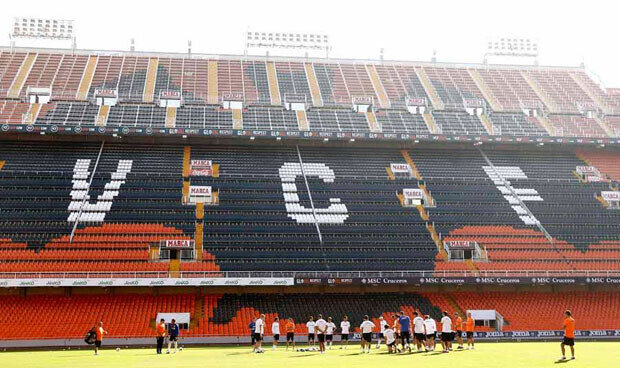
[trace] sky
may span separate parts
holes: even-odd
[[[74,19],[78,49],[128,50],[133,37],[138,51],[187,52],[187,40],[192,40],[193,53],[242,54],[244,47],[244,31],[249,30],[257,31],[308,32],[329,34],[332,46],[331,57],[377,59],[383,47],[385,60],[430,61],[435,49],[438,61],[476,63],[481,62],[488,41],[502,37],[532,38],[538,42],[540,54],[539,65],[577,66],[584,63],[589,72],[605,87],[620,87],[619,55],[620,2],[612,0],[566,1],[547,0],[493,1],[471,0],[466,1],[366,0],[350,1],[319,0],[303,1],[260,0],[250,1],[126,0],[73,1],[65,0],[47,1],[31,0],[27,1],[7,1],[0,16],[0,44],[8,46],[13,17]],[[23,40],[16,45],[25,45]]]

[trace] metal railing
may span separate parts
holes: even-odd
[[[87,272],[0,272],[0,279],[45,279],[49,278],[64,279],[103,279],[126,278],[205,278],[359,278],[398,277],[403,278],[426,277],[460,278],[469,277],[620,277],[620,270],[492,270],[488,271],[454,270],[429,271],[424,271],[181,271],[173,273],[166,271],[117,271],[103,272],[99,271]]]

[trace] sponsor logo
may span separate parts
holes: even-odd
[[[138,280],[128,280],[130,281],[125,281],[124,285],[127,286],[139,286],[140,284]]]
[[[263,285],[264,281],[260,279],[256,279],[258,280],[250,280],[248,284],[249,285]]]
[[[162,280],[153,280],[155,281],[150,281],[149,285],[151,286],[164,285],[164,281]]]
[[[495,332],[488,332],[486,333],[486,337],[503,337],[504,335],[504,333],[499,331]]]
[[[537,331],[537,332],[536,336],[541,337],[554,337],[555,335],[555,331]]]
[[[100,281],[98,284],[98,286],[111,286],[113,285],[113,281],[109,280],[107,281]]]
[[[79,281],[74,281],[72,284],[72,286],[87,286],[88,284],[87,280],[77,280]]]
[[[513,333],[513,337],[529,337],[530,335],[531,334],[527,331],[516,331],[514,332]]]
[[[607,331],[603,330],[593,330],[589,332],[589,336],[607,336]]]
[[[4,124],[3,124],[1,129],[4,131],[8,131],[10,127],[8,126],[10,125]]]
[[[175,283],[175,285],[189,285],[189,281],[185,280],[177,280]]]
[[[209,280],[201,280],[199,284],[200,285],[214,285],[215,283],[215,281],[211,279]]]
[[[283,279],[273,280],[273,285],[287,285],[290,283],[287,280]]]

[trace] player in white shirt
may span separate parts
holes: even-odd
[[[383,338],[384,340],[384,331],[389,327],[388,323],[384,320],[383,316],[381,316],[379,317],[379,321],[380,333],[378,334],[378,338],[376,346],[377,349],[380,348],[381,342]]]
[[[341,332],[341,344],[340,349],[343,349],[343,344],[345,349],[347,348],[350,330],[350,323],[348,320],[348,316],[344,315],[346,316],[343,316],[343,322],[342,320],[340,324]]]
[[[437,329],[435,320],[433,319],[428,315],[426,315],[424,320],[426,331],[426,343],[427,351],[433,351],[435,348],[435,343]]]
[[[255,343],[254,349],[256,353],[262,353],[264,352],[262,348],[262,341],[264,333],[265,327],[265,315],[261,314],[259,318],[257,319],[255,323],[254,336],[256,342]]]
[[[333,337],[334,332],[336,328],[336,325],[332,322],[332,318],[328,317],[327,323],[326,340],[330,350],[332,349]]]
[[[276,350],[277,346],[279,342],[280,331],[279,326],[279,318],[277,317],[275,317],[274,321],[272,324],[273,344],[273,350]]]
[[[385,340],[386,345],[388,349],[388,353],[397,353],[396,340],[396,338],[394,330],[388,326],[387,326],[383,333]]]
[[[309,350],[314,349],[315,345],[315,328],[316,324],[314,321],[313,316],[310,316],[308,321],[306,325],[308,330],[308,348]]]
[[[452,322],[447,311],[443,311],[443,316],[441,320],[442,327],[441,334],[441,342],[443,349],[443,353],[448,353],[451,348],[451,342],[453,338],[452,335],[453,334],[452,329]]]
[[[372,340],[372,331],[376,326],[373,322],[369,320],[369,316],[365,314],[364,320],[360,326],[360,329],[362,333],[361,346],[362,353],[367,352],[365,353],[370,353]],[[364,350],[367,348],[367,351]]]
[[[317,320],[315,324],[315,331],[317,335],[319,343],[319,350],[321,354],[325,354],[325,338],[327,330],[327,322],[323,319],[321,314],[319,314]]]
[[[422,346],[426,346],[426,330],[424,320],[423,318],[419,316],[418,312],[414,312],[413,327],[414,325],[414,336],[415,342],[417,346],[418,352],[422,352]]]

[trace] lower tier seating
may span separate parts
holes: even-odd
[[[505,318],[504,331],[540,330],[556,330],[560,328],[564,309],[571,309],[577,322],[577,329],[620,329],[620,292],[482,292],[416,293],[314,294],[211,294],[200,296],[193,293],[134,293],[126,290],[112,295],[61,294],[27,295],[0,295],[0,340],[21,339],[82,338],[92,326],[102,320],[110,337],[149,337],[155,335],[154,326],[157,313],[191,313],[190,329],[181,331],[181,336],[249,336],[248,325],[254,317],[264,312],[268,328],[275,317],[295,319],[297,335],[305,335],[307,331],[305,324],[309,316],[332,317],[337,326],[345,314],[349,317],[353,331],[357,331],[363,316],[367,314],[377,323],[380,315],[390,324],[395,313],[402,310],[411,316],[415,310],[439,320],[442,311],[463,313],[470,309],[494,309]],[[488,327],[476,327],[476,331],[489,331]]]

